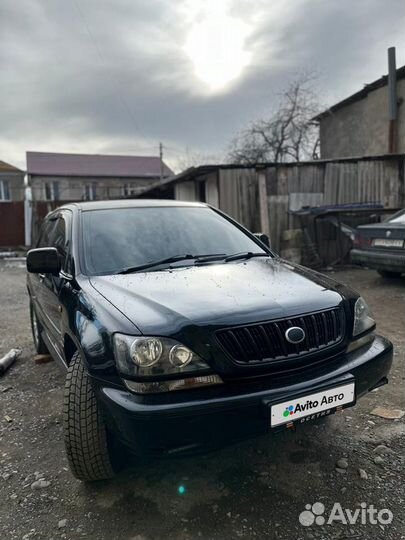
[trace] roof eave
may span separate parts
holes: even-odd
[[[344,99],[322,112],[312,118],[311,120],[316,122],[320,121],[326,117],[331,116],[335,112],[340,109],[346,106],[361,100],[368,96],[369,93],[385,86],[388,84],[388,75],[383,75],[383,76],[370,83],[365,85],[362,89],[358,91]],[[405,66],[402,66],[396,70],[397,80],[405,79]]]

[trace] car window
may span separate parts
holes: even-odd
[[[37,247],[56,247],[61,257],[62,268],[70,272],[71,270],[71,262],[69,254],[67,228],[70,225],[66,215],[60,215],[56,218],[54,215],[51,219],[45,219],[41,228]]]
[[[65,260],[67,251],[66,238],[66,225],[65,221],[63,217],[59,217],[56,222],[55,228],[54,228],[51,240],[51,245],[57,249],[63,260]]]
[[[405,210],[401,210],[401,211],[395,214],[390,218],[386,221],[392,223],[396,223],[405,224]]]
[[[203,255],[214,254],[232,254],[245,251],[262,252],[265,251],[241,230],[219,214],[208,207],[151,207],[147,208],[128,208],[88,211],[83,213],[82,223],[84,244],[83,249],[84,265],[88,274],[100,274],[113,273],[129,266],[139,265],[169,257],[182,254]]]
[[[39,239],[37,243],[37,247],[41,248],[46,247],[50,247],[51,245],[51,239],[53,231],[55,227],[55,220],[53,220],[45,219],[41,227],[40,232]]]

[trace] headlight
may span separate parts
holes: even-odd
[[[372,316],[371,312],[367,304],[364,299],[361,297],[356,300],[354,311],[354,319],[353,336],[356,336],[362,334],[375,327],[375,321]]]
[[[140,339],[134,340],[130,348],[130,355],[133,360],[138,366],[143,367],[150,367],[159,361],[162,354],[163,348],[162,343],[159,339],[155,338],[147,338],[145,339]]]
[[[189,364],[192,359],[193,355],[192,351],[186,347],[182,345],[176,345],[169,351],[169,359],[171,363],[174,367],[183,368]]]
[[[118,368],[121,374],[136,377],[144,377],[161,379],[165,375],[172,375],[179,374],[181,375],[206,373],[211,371],[207,363],[187,347],[176,341],[168,338],[158,337],[134,337],[121,334],[114,334],[114,350]]]

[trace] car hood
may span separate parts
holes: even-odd
[[[146,335],[176,335],[185,327],[208,326],[213,329],[228,326],[280,318],[333,307],[343,302],[339,284],[317,273],[275,258],[258,259],[244,261],[177,268],[158,271],[120,275],[96,276],[90,278],[91,285],[138,327],[139,331]]]

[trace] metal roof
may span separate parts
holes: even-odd
[[[19,173],[23,173],[24,171],[12,165],[0,160],[0,172],[6,172]]]
[[[269,165],[274,165],[274,163],[269,163],[248,164],[236,164],[232,163],[228,164],[207,164],[189,168],[179,173],[161,181],[159,180],[144,187],[139,188],[137,195],[141,195],[157,188],[159,188],[185,181],[217,171],[221,170],[238,169],[252,169],[263,168]]]
[[[112,177],[126,177],[159,178],[161,165],[160,158],[155,156],[133,156],[111,155],[69,154],[64,153],[34,152],[26,152],[28,174],[33,175],[56,176]],[[163,177],[171,176],[175,173],[163,162]]]
[[[294,162],[285,162],[281,163],[273,162],[260,162],[253,164],[237,164],[233,163],[227,164],[209,164],[189,168],[173,176],[160,181],[158,180],[146,186],[140,187],[137,191],[136,196],[141,196],[159,189],[163,189],[168,186],[202,177],[210,173],[221,170],[248,169],[262,170],[271,167],[285,168],[298,167],[304,167],[310,165],[316,166],[323,163],[356,163],[360,161],[370,161],[393,160],[400,158],[404,158],[405,154],[381,154],[377,155],[352,156],[337,158],[332,158]]]
[[[376,80],[371,83],[367,84],[359,91],[353,94],[312,118],[313,121],[318,121],[344,107],[362,99],[366,97],[371,92],[387,85],[388,83],[388,75],[385,75],[380,78]],[[397,80],[405,79],[405,66],[401,66],[403,67],[398,68],[396,72],[397,76]]]

